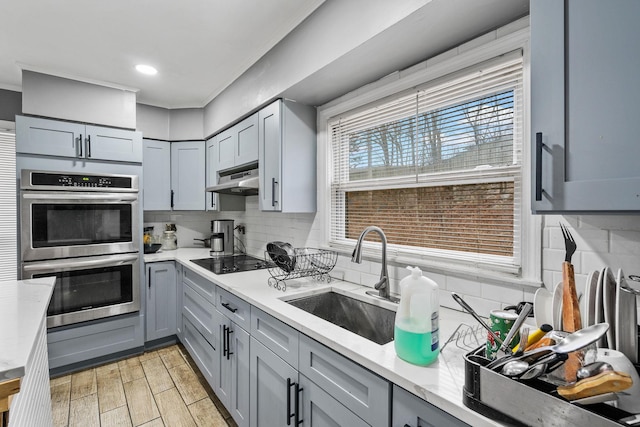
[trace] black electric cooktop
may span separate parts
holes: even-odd
[[[274,265],[259,258],[244,254],[237,255],[221,256],[189,260],[192,262],[216,274],[223,274],[246,271],[249,271],[273,267]]]

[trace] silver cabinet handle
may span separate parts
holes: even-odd
[[[272,207],[275,207],[276,203],[279,203],[276,201],[276,197],[275,188],[278,183],[275,178],[272,178]]]

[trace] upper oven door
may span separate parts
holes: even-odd
[[[20,195],[21,217],[21,242],[22,260],[27,261],[132,252],[139,251],[138,243],[139,229],[138,193],[124,193],[61,191],[35,191],[23,190]]]

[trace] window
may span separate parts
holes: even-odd
[[[521,226],[523,94],[522,83],[522,54],[518,51],[384,99],[373,104],[340,115],[329,120],[329,135],[331,147],[331,198],[330,245],[350,247],[367,225],[379,225],[386,233],[390,250],[401,256],[445,259],[487,264],[514,272],[520,268]]]
[[[15,135],[13,131],[8,132],[0,129],[0,175],[2,184],[0,186],[0,228],[2,232],[0,235],[0,280],[15,280],[17,275],[17,235],[16,226],[17,222],[16,181],[16,176]],[[4,125],[0,120],[0,128]]]

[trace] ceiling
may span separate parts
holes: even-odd
[[[173,0],[118,0],[98,1],[76,0],[3,0],[0,10],[4,18],[0,30],[0,88],[21,91],[21,68],[83,81],[105,83],[137,90],[137,102],[167,108],[202,107],[229,85],[318,7],[325,0],[191,0],[187,3]],[[159,70],[156,76],[145,76],[135,71],[134,66],[141,63],[152,65]]]

